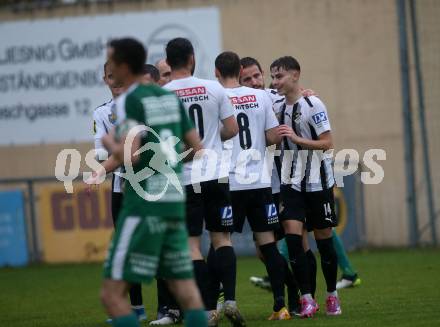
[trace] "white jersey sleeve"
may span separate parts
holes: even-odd
[[[266,131],[273,128],[278,126],[280,124],[279,123],[276,117],[275,113],[273,109],[272,102],[269,97],[265,96],[264,99],[267,104],[265,106],[266,110],[265,111],[265,131]]]
[[[102,116],[98,110],[93,111],[93,124],[94,140],[95,150],[100,150],[104,149],[102,142],[102,137],[107,134]]]
[[[331,130],[331,128],[329,119],[326,107],[320,99],[316,97],[311,97],[313,106],[310,111],[308,118],[308,123],[313,126],[318,136],[323,133]]]
[[[223,120],[230,117],[234,115],[235,113],[234,109],[225,90],[221,87],[220,89],[219,87],[219,95],[220,109],[219,116],[220,120]]]

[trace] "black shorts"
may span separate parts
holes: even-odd
[[[281,200],[284,205],[284,209],[280,218],[282,220],[297,220],[303,222],[308,231],[315,229],[323,229],[337,226],[337,218],[335,212],[335,204],[333,192],[333,188],[321,191],[309,192],[302,192],[292,189],[290,185],[284,185],[281,190]]]
[[[259,189],[231,191],[232,204],[234,219],[234,231],[241,233],[242,231],[246,217],[253,232],[260,232],[273,231],[279,229],[278,211],[275,203],[274,202],[270,188],[263,188]]]
[[[201,191],[200,193],[195,193],[192,185],[186,185],[186,222],[189,236],[200,236],[203,231],[203,223],[205,222],[206,229],[211,232],[233,232],[233,214],[228,183],[219,183],[217,179],[200,183]]]
[[[122,207],[123,197],[123,193],[113,192],[111,194],[111,209],[113,222],[114,226],[116,226],[116,222],[121,208]]]

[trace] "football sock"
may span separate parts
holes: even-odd
[[[338,297],[338,295],[337,291],[332,291],[334,292],[327,292],[327,296],[333,296]]]
[[[133,283],[130,288],[129,290],[129,294],[130,300],[132,306],[139,306],[143,305],[142,293],[141,288],[141,284],[135,283]]]
[[[216,260],[216,264],[219,278],[223,286],[225,301],[235,301],[236,275],[236,256],[234,250],[232,246],[225,246],[218,248],[215,252]]]
[[[351,276],[351,277],[356,275],[356,272],[350,262],[344,247],[342,241],[338,235],[337,234],[335,230],[333,230],[333,242],[337,257],[338,264],[343,273],[343,275],[347,276]]]
[[[208,292],[208,282],[209,278],[208,267],[206,263],[203,259],[199,260],[193,260],[194,273],[196,282],[199,289],[205,306],[209,303],[210,299]]]
[[[333,243],[332,237],[320,240],[316,240],[317,245],[321,256],[321,267],[323,272],[327,287],[327,292],[332,292],[336,290],[337,274],[337,258]]]
[[[206,312],[202,309],[195,309],[191,310],[186,310],[184,314],[184,325],[188,327],[204,327],[208,326],[208,321]]]
[[[274,300],[273,311],[278,312],[281,308],[285,307],[284,292],[284,282],[285,278],[284,265],[284,260],[279,252],[275,242],[272,242],[259,247],[262,254],[264,258],[266,268],[269,278],[272,289],[273,295]]]
[[[310,273],[310,279],[311,293],[313,297],[314,298],[315,298],[316,286],[317,265],[316,259],[312,251],[309,249],[306,253],[307,258],[308,258]]]
[[[211,245],[208,253],[207,260],[208,274],[209,272],[208,289],[209,299],[206,304],[206,310],[210,311],[212,310],[216,310],[218,297],[220,290],[220,283],[219,279],[217,275],[216,266],[216,261],[215,250],[213,246]]]
[[[133,312],[132,314],[124,316],[116,317],[112,318],[112,326],[117,327],[138,327],[139,325],[138,319],[136,315]]]
[[[298,306],[300,297],[299,296],[299,292],[298,285],[292,272],[289,267],[288,262],[283,256],[284,271],[285,275],[284,280],[284,282],[287,287],[288,300],[289,306],[289,310],[290,310],[297,307]]]
[[[309,265],[306,254],[305,254],[302,242],[302,236],[294,234],[286,234],[285,237],[289,252],[289,257],[291,265],[295,278],[297,281],[302,295],[311,293],[310,278]]]

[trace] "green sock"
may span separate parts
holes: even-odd
[[[284,238],[278,242],[278,245],[279,251],[283,257],[288,261],[286,262],[290,262],[289,259],[289,255],[286,240],[285,242],[285,238]]]
[[[184,318],[185,326],[190,327],[204,327],[208,326],[208,320],[206,312],[202,309],[193,309],[191,310],[186,310],[184,313]]]
[[[340,238],[337,234],[335,230],[333,230],[333,242],[336,252],[337,256],[338,264],[342,271],[344,276],[352,276],[356,275],[356,272],[352,266],[345,251],[343,244]]]
[[[112,325],[115,327],[139,327],[139,324],[137,316],[133,313],[129,315],[112,318]]]

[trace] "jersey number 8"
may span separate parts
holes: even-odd
[[[245,150],[250,148],[252,146],[251,135],[249,127],[249,120],[247,115],[243,113],[239,113],[237,116],[237,121],[239,128],[239,139],[241,148]]]

